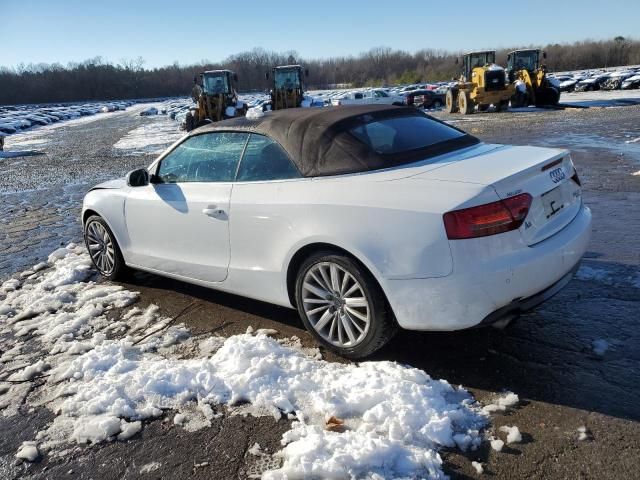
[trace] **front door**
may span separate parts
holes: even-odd
[[[132,187],[125,202],[125,215],[129,237],[127,260],[132,264],[162,272],[207,282],[221,282],[226,279],[230,256],[229,233],[229,212],[231,192],[237,166],[249,134],[234,132],[209,132],[188,138],[162,159],[155,170],[154,183],[143,187]]]

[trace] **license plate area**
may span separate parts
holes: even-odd
[[[541,199],[546,219],[549,220],[560,212],[565,206],[563,198],[562,185],[555,188],[541,195]]]

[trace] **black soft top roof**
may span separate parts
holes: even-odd
[[[249,119],[242,117],[209,124],[193,131],[191,135],[217,131],[245,131],[269,136],[285,149],[303,176],[307,177],[333,175],[381,169],[430,157],[477,143],[478,140],[470,135],[415,151],[387,154],[377,153],[350,133],[349,130],[361,124],[388,118],[412,116],[428,116],[415,108],[394,106],[363,105],[317,108],[296,108],[270,112],[257,119]],[[430,117],[435,122],[440,122]]]

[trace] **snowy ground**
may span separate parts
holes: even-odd
[[[303,349],[297,340],[276,341],[261,330],[227,338],[213,336],[193,337],[185,326],[159,314],[155,305],[142,310],[132,305],[139,295],[120,286],[95,282],[96,276],[84,248],[71,244],[52,253],[46,263],[41,263],[0,285],[0,365],[0,407],[4,416],[18,415],[18,407],[46,407],[56,414],[54,421],[21,446],[15,456],[32,462],[42,455],[59,455],[71,445],[127,440],[143,429],[142,422],[173,412],[173,422],[191,431],[210,426],[210,421],[223,409],[241,405],[244,414],[286,416],[294,422],[282,439],[283,449],[275,455],[281,459],[281,468],[265,473],[262,478],[444,478],[438,448],[447,447],[475,450],[483,440],[479,431],[489,423],[486,415],[467,392],[442,380],[433,380],[423,371],[390,362],[366,362],[356,365],[323,361],[317,349]],[[497,400],[502,410],[517,403],[517,395]]]

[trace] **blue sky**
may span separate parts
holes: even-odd
[[[229,55],[257,47],[279,51],[295,50],[304,58],[323,58],[331,56],[357,54],[378,45],[413,51],[423,48],[438,48],[452,51],[567,42],[589,38],[598,39],[639,35],[640,1],[595,0],[540,2],[513,0],[507,2],[457,1],[367,1],[357,2],[326,0],[314,2],[299,0],[258,1],[112,0],[0,0],[0,66],[14,66],[20,63],[66,63],[99,56],[114,62],[142,56],[148,68],[177,62],[187,64],[206,59],[217,61]],[[481,12],[476,19],[472,11]]]

